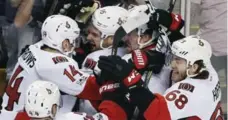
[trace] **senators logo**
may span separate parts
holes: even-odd
[[[61,63],[68,62],[68,59],[64,57],[60,56],[55,56],[57,57],[53,57],[52,59],[55,64]]]

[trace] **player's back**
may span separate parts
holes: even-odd
[[[41,48],[43,45],[42,41],[37,43],[33,45],[30,45],[30,47],[26,49],[24,53],[18,58],[18,62],[15,68],[7,87],[6,92],[4,95],[3,100],[3,106],[6,110],[11,111],[16,111],[23,110],[24,105],[24,101],[26,90],[29,85],[36,80],[43,79],[50,81],[56,81],[58,80],[54,78],[60,76],[53,73],[54,70],[57,70],[57,67],[61,67],[61,65],[56,66],[58,65],[55,64],[62,63],[63,63],[67,61],[70,61],[66,56],[59,53],[54,53],[41,50]],[[62,68],[61,74],[63,77],[64,68]],[[74,64],[76,68],[78,67],[77,64]]]
[[[218,117],[218,115],[222,115],[221,110],[220,102],[221,98],[221,91],[220,89],[218,76],[216,72],[215,72],[213,68],[210,68],[210,74],[208,78],[209,79],[197,79],[187,78],[184,80],[175,84],[165,92],[165,96],[170,114],[173,120],[187,118],[193,118],[197,120],[216,120],[216,117]]]
[[[18,111],[23,109],[24,105],[24,95],[27,88],[29,84],[31,84],[35,80],[39,78],[39,77],[36,70],[36,65],[38,61],[38,59],[40,59],[36,53],[37,50],[36,49],[32,44],[30,47],[26,49],[22,55],[18,58],[18,61],[15,67],[12,75],[9,81],[7,86],[6,91],[3,97],[3,108],[4,108],[9,111]]]

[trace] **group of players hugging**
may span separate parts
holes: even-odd
[[[212,55],[211,45],[205,40],[197,36],[183,36],[180,31],[184,24],[181,16],[165,10],[156,8],[147,2],[146,4],[134,6],[128,9],[118,6],[106,6],[95,10],[87,26],[80,29],[78,23],[70,17],[63,15],[52,15],[46,18],[42,25],[41,33],[43,37],[39,42],[29,46],[23,52],[19,58],[12,75],[6,87],[4,95],[1,99],[2,107],[0,116],[1,120],[90,120],[196,120],[224,120],[221,107],[221,92],[218,75],[211,64],[210,59]],[[83,48],[89,49],[89,52],[82,62],[78,62],[73,58],[77,58],[80,53],[83,53]],[[77,110],[72,112],[76,100]],[[85,43],[91,47],[80,47]],[[86,34],[82,35],[83,30]],[[80,39],[83,35],[84,40]]]

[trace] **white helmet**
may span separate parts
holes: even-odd
[[[58,86],[53,83],[45,81],[36,81],[29,85],[29,86],[26,93],[25,104],[25,109],[29,117],[35,118],[52,117],[52,118],[54,117],[52,113],[52,107],[55,103],[57,106],[58,107],[60,107],[60,93],[58,87]]]
[[[60,15],[53,15],[46,18],[46,19],[43,23],[41,31],[42,37],[42,39],[43,43],[52,48],[55,49],[59,50],[62,53],[66,55],[67,55],[73,51],[73,49],[69,52],[64,52],[62,48],[62,42],[66,39],[68,39],[71,45],[72,44],[75,48],[75,41],[77,37],[78,37],[80,33],[80,29],[78,27],[77,23],[72,19],[66,16]]]
[[[202,60],[206,67],[209,63],[210,65],[210,59],[212,55],[212,50],[210,45],[206,40],[202,39],[198,36],[189,36],[185,38],[174,42],[172,45],[171,49],[173,54],[177,56],[186,60],[187,61],[187,65],[193,65],[196,61],[201,60]]]
[[[128,19],[130,19],[134,18],[141,22],[140,25],[138,22],[139,26],[135,27],[137,28],[138,39],[137,43],[138,41],[139,47],[140,49],[149,45],[150,45],[155,38],[153,38],[145,43],[140,43],[140,36],[144,34],[146,30],[148,30],[149,29],[147,24],[150,20],[151,14],[153,14],[155,12],[155,8],[152,7],[147,5],[138,5],[140,6],[135,6],[127,11],[129,11]],[[157,32],[153,32],[152,36],[158,35],[157,34]]]
[[[103,50],[104,49],[103,44],[103,40],[109,36],[110,36],[114,35],[116,31],[120,26],[120,25],[126,21],[126,19],[128,12],[127,10],[121,7],[115,6],[108,6],[96,10],[94,13],[92,17],[92,23],[94,27],[98,29],[101,33],[101,39],[100,46]]]

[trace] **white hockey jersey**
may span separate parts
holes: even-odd
[[[62,54],[58,53],[46,52],[48,51],[41,50],[41,46],[43,46],[43,42],[39,42],[35,44],[30,46],[18,59],[18,63],[16,65],[13,73],[14,73],[11,77],[7,87],[6,92],[3,97],[3,108],[4,108],[9,111],[16,111],[23,110],[24,102],[25,91],[29,85],[30,84],[36,80],[47,80],[52,82],[58,85],[59,89],[63,92],[73,96],[80,95],[83,90],[87,81],[87,80],[91,78],[89,75],[82,72],[78,69],[78,64],[72,59]],[[63,104],[66,103],[68,104],[67,101],[63,101]]]
[[[95,73],[98,74],[100,73],[100,69],[98,68],[97,63],[99,59],[100,56],[106,56],[111,55],[111,53],[112,49],[102,49],[104,50],[100,50],[93,52],[88,55],[87,56],[84,61],[82,65],[82,69],[81,70],[86,73],[93,74],[93,69]],[[88,100],[80,100],[79,111],[80,112],[86,112],[87,114],[92,115],[96,113],[98,111],[96,111]],[[125,48],[118,48],[118,50],[117,55],[122,57],[122,56],[126,54],[127,52]]]
[[[210,74],[208,79],[197,79],[187,78],[184,80],[180,82],[174,84],[171,88],[167,89],[167,90],[164,95],[167,102],[169,113],[170,111],[171,119],[174,120],[186,118],[193,118],[197,120],[219,120],[215,118],[217,118],[221,117],[222,113],[220,104],[221,96],[221,90],[220,88],[218,76],[213,67],[210,64],[209,69]]]

